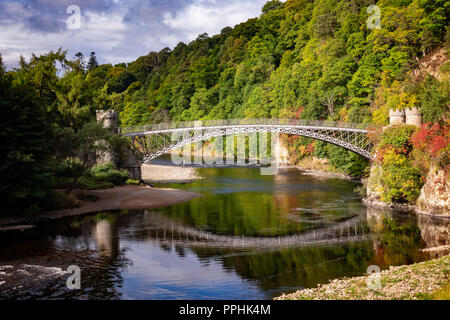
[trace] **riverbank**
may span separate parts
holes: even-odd
[[[80,200],[77,208],[46,212],[34,217],[22,217],[0,218],[0,231],[18,230],[32,227],[33,224],[50,219],[56,219],[64,217],[81,215],[103,211],[148,209],[153,208],[173,205],[189,201],[202,195],[192,192],[180,190],[156,188],[152,188],[145,186],[132,186],[117,187],[112,189],[89,191],[89,195],[96,199],[95,201]],[[74,194],[81,192],[74,190]]]
[[[148,183],[190,183],[194,181],[202,178],[197,173],[195,168],[191,167],[187,167],[171,165],[142,165],[142,180]]]
[[[329,160],[325,159],[321,159],[314,157],[306,157],[298,162],[292,167],[311,175],[319,177],[326,177],[335,178],[352,181],[361,181],[361,179],[345,174],[341,172],[336,172],[336,169],[329,164]]]
[[[381,273],[381,289],[373,290],[369,289],[366,281],[370,281],[369,275],[358,277],[335,280],[325,285],[320,285],[316,288],[302,290],[295,293],[281,296],[274,300],[410,300],[433,299],[436,293],[442,294],[442,290],[448,290],[450,278],[450,255],[441,258],[407,266],[393,267]]]
[[[438,214],[431,212],[421,210],[418,206],[414,205],[395,203],[387,203],[369,198],[364,198],[363,201],[364,205],[371,207],[389,210],[393,211],[406,212],[413,212],[420,215],[424,215],[434,217],[439,217],[450,218],[450,214]]]
[[[343,174],[324,171],[319,170],[307,169],[303,167],[298,166],[294,166],[290,167],[291,166],[280,167],[280,169],[288,168],[286,169],[293,168],[294,168],[302,172],[303,174],[308,175],[314,176],[316,177],[333,178],[351,181],[356,181],[361,182],[361,179],[359,178],[352,177],[348,175]]]

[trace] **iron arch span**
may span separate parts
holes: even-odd
[[[144,164],[162,155],[181,148],[186,145],[198,142],[211,140],[212,138],[243,134],[260,133],[281,133],[291,135],[296,135],[323,141],[344,148],[372,161],[372,143],[368,137],[369,129],[364,125],[339,122],[295,120],[289,119],[246,119],[244,120],[210,121],[200,122],[190,122],[152,125],[133,128],[121,128],[120,133],[125,137],[129,138],[132,151]]]

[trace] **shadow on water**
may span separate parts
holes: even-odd
[[[88,216],[62,219],[23,233],[9,234],[0,239],[0,266],[11,266],[0,287],[0,298],[17,298],[134,299],[269,299],[282,293],[315,286],[335,278],[363,275],[369,265],[377,265],[384,269],[397,265],[408,264],[432,258],[436,255],[422,253],[419,249],[448,244],[449,220],[393,213],[362,207],[360,196],[354,192],[356,184],[352,182],[306,176],[295,170],[284,171],[273,177],[260,176],[258,169],[240,168],[217,169],[203,168],[199,171],[206,179],[189,184],[171,186],[204,193],[203,197],[184,204],[152,210],[109,212]],[[29,265],[45,268],[56,267],[64,270],[70,265],[79,265],[82,270],[82,290],[70,291],[64,286],[68,275],[31,282],[23,275]]]

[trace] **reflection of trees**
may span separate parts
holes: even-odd
[[[347,213],[356,205],[361,207],[360,200],[355,198],[354,190],[354,183],[331,179],[323,181],[301,174],[298,170],[282,171],[274,176],[261,176],[258,169],[252,170],[239,168],[235,169],[219,169],[209,168],[200,170],[201,175],[208,176],[208,179],[198,181],[188,186],[176,186],[193,191],[200,192],[207,195],[188,203],[158,210],[168,216],[187,225],[225,235],[248,236],[276,236],[294,234],[318,227],[317,221],[312,222],[307,219],[296,221],[291,219],[291,213],[299,215],[292,211],[297,208],[317,209],[323,214],[323,205],[333,204],[326,213],[327,217],[323,222],[333,222],[343,218],[348,218]],[[331,221],[325,221],[329,216]]]
[[[280,236],[298,233],[324,226],[324,225],[347,219],[361,213],[360,205],[350,201],[345,203],[323,202],[331,207],[321,207],[316,203],[311,204],[311,199],[318,198],[318,193],[306,191],[302,196],[286,194],[274,196],[261,193],[235,193],[217,196],[211,195],[196,199],[188,203],[156,210],[163,213],[172,219],[189,226],[223,235],[246,236]],[[297,208],[308,208],[309,212],[293,211]],[[299,216],[299,219],[293,219],[291,215]],[[313,215],[313,220],[309,219]]]
[[[357,243],[341,244],[329,246],[312,246],[297,248],[289,248],[276,251],[258,251],[234,252],[225,250],[218,252],[212,248],[199,248],[191,249],[202,259],[216,255],[216,260],[220,260],[225,270],[233,270],[243,278],[252,281],[257,281],[258,285],[264,290],[282,291],[297,287],[313,287],[320,283],[325,283],[332,279],[352,275],[361,275],[366,272],[368,260],[372,259],[372,253],[370,249],[370,241]]]
[[[118,233],[120,223],[118,214],[100,214],[95,216],[85,217],[65,218],[49,224],[26,236],[22,241],[18,241],[13,247],[16,251],[15,255],[9,253],[8,257],[11,261],[19,259],[19,263],[23,264],[65,269],[72,265],[78,265],[81,269],[81,282],[82,290],[71,291],[67,289],[66,282],[68,275],[49,282],[43,282],[37,286],[13,292],[8,298],[35,299],[43,298],[86,299],[120,299],[121,295],[119,288],[122,286],[123,280],[121,273],[131,262],[125,257],[126,249],[120,249]],[[33,255],[28,255],[28,251],[33,252]]]
[[[62,244],[63,248],[66,244],[70,248],[85,248],[71,252],[70,264],[80,266],[82,274],[82,291],[65,291],[64,298],[99,299],[120,299],[121,295],[119,289],[123,283],[122,272],[131,262],[125,257],[126,249],[120,248],[120,243],[118,232],[120,225],[120,220],[118,214],[111,214],[105,213],[92,217],[80,218],[72,222],[71,227],[65,230],[64,235],[64,240],[71,243]]]
[[[391,266],[409,264],[422,260],[425,257],[419,251],[421,244],[421,239],[420,230],[417,225],[417,218],[413,215],[402,215],[393,213],[387,210],[369,207],[367,210],[367,218],[369,227],[373,235],[373,247],[375,255],[375,260],[373,264],[381,266]]]
[[[203,246],[204,238],[195,239],[191,234],[189,239],[181,228],[186,228],[179,222],[158,213],[148,212],[133,219],[133,224],[146,227],[137,229],[132,233],[128,233],[129,238],[157,242],[161,248],[165,248],[182,257],[186,254],[186,250],[193,252],[201,263],[206,265],[212,261],[219,261],[222,265],[224,270],[236,272],[242,278],[251,281],[255,281],[264,290],[289,290],[300,286],[311,287],[337,277],[342,277],[350,274],[361,275],[366,271],[367,263],[372,257],[372,252],[370,248],[370,241],[364,240],[353,243],[344,243],[329,245],[310,245],[306,246],[292,245],[284,247],[266,247],[250,248],[228,247],[219,243]],[[355,218],[355,223],[350,223],[348,228],[344,222],[344,237],[355,232],[353,227],[358,226],[359,234],[362,230],[361,219]],[[334,232],[338,238],[341,233],[337,230],[329,233],[330,237]],[[262,242],[265,238],[260,238]]]
[[[312,228],[314,225],[295,223],[280,216],[279,209],[276,205],[272,196],[259,193],[235,193],[217,196],[212,195],[206,200],[205,198],[193,200],[189,203],[161,209],[160,211],[164,212],[173,219],[182,222],[187,225],[206,230],[212,230],[218,234],[242,236],[240,235],[253,236],[273,236],[290,234],[300,232]]]

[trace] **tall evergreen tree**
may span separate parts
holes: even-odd
[[[83,53],[79,52],[76,54],[75,55],[75,60],[79,67],[84,71],[86,67],[85,59]]]
[[[89,71],[94,69],[98,67],[98,63],[95,52],[91,52],[87,68]]]
[[[50,201],[52,193],[48,187],[49,183],[48,167],[51,151],[51,127],[46,120],[45,106],[39,104],[34,88],[30,87],[26,84],[14,84],[12,76],[4,71],[4,67],[0,57],[0,111],[1,115],[0,120],[0,138],[2,142],[0,146],[0,190],[5,208],[3,212],[10,214],[34,213],[46,208],[46,204]]]

